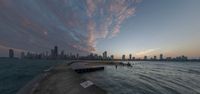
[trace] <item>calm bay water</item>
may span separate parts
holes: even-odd
[[[92,81],[96,84],[102,88],[106,90],[111,94],[200,94],[200,62],[148,62],[131,62],[133,66],[132,68],[128,67],[118,66],[117,70],[114,66],[106,66],[105,70],[91,73],[83,74],[83,76]]]
[[[55,65],[59,63],[66,62],[64,61],[57,61],[39,60],[26,60],[8,59],[0,59],[0,94],[16,94],[17,91],[25,85],[26,85],[26,83],[30,81],[36,76],[43,72],[43,70],[48,69],[50,67]]]

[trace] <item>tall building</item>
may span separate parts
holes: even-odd
[[[181,56],[181,60],[185,61],[188,60],[188,57],[183,55]]]
[[[114,55],[113,55],[110,56],[112,61],[114,59]]]
[[[58,55],[58,47],[56,45],[54,48],[54,57],[57,57]]]
[[[76,59],[79,59],[79,53],[76,54]]]
[[[165,59],[169,61],[173,59],[171,57],[167,57],[167,58]]]
[[[163,54],[160,54],[160,60],[163,60]]]
[[[49,56],[49,52],[47,50],[45,53],[46,58],[47,57]]]
[[[132,57],[132,60],[135,60],[135,57]]]
[[[51,57],[55,56],[54,55],[54,51],[55,50],[51,49]]]
[[[59,57],[62,59],[64,59],[65,54],[64,50],[62,50]]]
[[[132,54],[129,54],[129,60],[133,59],[132,58]]]
[[[9,58],[14,58],[14,50],[13,49],[9,49]]]
[[[147,56],[144,56],[144,60],[147,60]]]
[[[103,59],[107,59],[107,51],[106,51],[104,52],[103,53]]]
[[[157,60],[157,57],[155,55],[153,59],[156,60]]]
[[[88,57],[89,59],[93,59],[94,58],[94,54],[92,53],[90,53]]]
[[[25,53],[23,52],[21,52],[21,58],[25,58]]]
[[[125,60],[126,59],[124,54],[123,56],[122,54],[122,60]]]

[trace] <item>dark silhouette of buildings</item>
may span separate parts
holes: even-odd
[[[133,62],[135,59],[135,57],[132,57]]]
[[[106,51],[104,52],[103,53],[103,58],[105,61],[108,57],[107,56],[107,51]]]
[[[25,53],[23,52],[21,52],[21,58],[24,58],[25,57]]]
[[[126,60],[125,55],[122,55],[122,60]]]
[[[13,49],[9,49],[9,58],[14,58],[14,50]]]
[[[132,54],[129,54],[129,60],[133,59],[132,58]]]
[[[188,59],[186,56],[182,55],[183,56],[179,56],[175,58],[174,59],[174,60],[179,61],[187,61]]]
[[[114,55],[109,56],[111,57],[111,60],[114,60]]]
[[[171,61],[173,59],[170,57],[166,57],[167,62],[168,61]]]
[[[160,54],[160,60],[163,60],[163,54]]]
[[[76,57],[78,60],[79,58],[79,54],[77,52]]]
[[[154,56],[153,60],[157,60],[157,56]]]
[[[160,54],[159,60],[158,58],[157,60],[157,56],[150,57],[149,60],[145,55],[143,59],[132,57],[132,54],[129,54],[129,58],[127,60],[125,56],[126,55],[122,55],[122,58],[120,59],[115,59],[113,54],[109,58],[107,55],[107,51],[104,51],[102,55],[103,56],[94,53],[90,53],[89,55],[84,56],[80,56],[79,53],[73,54],[74,53],[70,53],[66,54],[63,50],[59,52],[58,48],[56,45],[53,50],[52,48],[50,51],[50,55],[48,51],[47,51],[43,53],[34,53],[30,52],[24,53],[26,52],[21,52],[21,59],[42,59],[55,60],[59,59],[60,60],[122,60],[126,61],[124,60],[135,61],[144,61],[142,60],[147,61],[200,61],[200,57],[199,59],[188,59],[188,57],[183,55],[182,56],[174,57],[176,58],[170,57],[166,57],[164,60],[163,55],[164,54]],[[14,58],[14,51],[13,49],[9,49],[9,58]]]
[[[57,59],[58,57],[58,47],[56,45],[53,50],[53,55],[52,53],[53,58]]]
[[[147,60],[147,56],[144,56],[144,60]]]

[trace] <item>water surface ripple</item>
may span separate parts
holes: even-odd
[[[106,67],[104,71],[95,72],[91,73],[83,74],[83,76],[90,80],[94,81],[97,85],[108,91],[111,94],[200,94],[200,63],[196,62],[131,62],[134,66],[131,68],[121,66],[116,69],[115,66],[106,66]]]

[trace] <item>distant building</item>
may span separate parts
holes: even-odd
[[[14,58],[14,50],[13,49],[9,49],[9,58]]]
[[[107,59],[107,51],[106,51],[104,52],[103,53],[103,59]]]
[[[77,52],[76,57],[76,59],[79,59],[79,54]]]
[[[51,57],[55,56],[54,55],[54,51],[55,50],[51,49]]]
[[[60,58],[63,59],[64,59],[65,53],[63,49],[60,54]]]
[[[94,60],[94,54],[92,53],[90,53],[88,57],[88,59],[92,60],[93,58]]]
[[[153,59],[156,60],[157,60],[157,57],[155,55]]]
[[[54,48],[54,57],[58,57],[58,47],[56,45]]]
[[[47,50],[45,53],[46,58],[47,57],[49,56],[49,52]]]
[[[110,56],[112,61],[114,59],[114,55],[113,55]]]
[[[169,61],[173,59],[171,57],[167,57],[166,60]]]
[[[183,61],[187,61],[188,59],[188,57],[183,55],[182,58]]]
[[[144,56],[144,60],[147,60],[147,56]]]
[[[23,52],[21,52],[21,58],[25,58],[25,53]]]
[[[122,55],[122,60],[126,60],[125,55]]]
[[[129,54],[129,60],[133,59],[132,58],[132,54]]]
[[[160,54],[160,60],[163,60],[163,54]]]
[[[132,60],[135,60],[135,57],[132,57]]]

